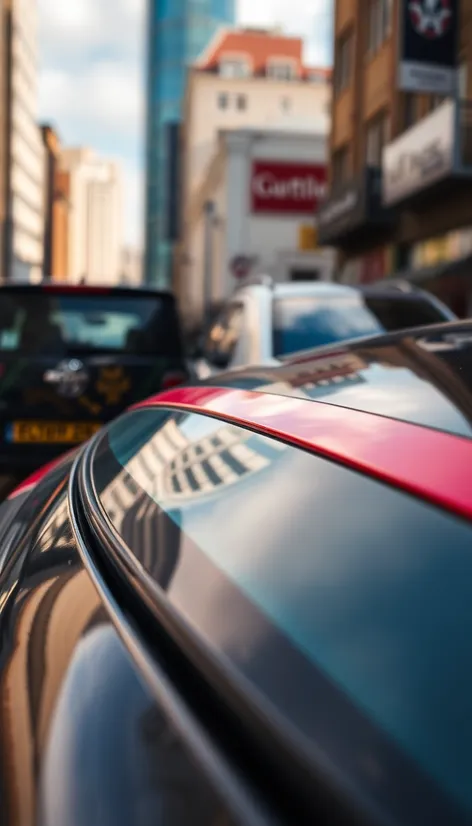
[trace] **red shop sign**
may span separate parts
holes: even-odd
[[[325,165],[292,163],[266,160],[257,160],[252,163],[251,186],[251,209],[253,213],[302,214],[314,214],[325,195],[327,177]]]

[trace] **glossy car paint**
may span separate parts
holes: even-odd
[[[182,745],[170,716],[144,683],[109,616],[92,581],[83,566],[72,533],[68,515],[67,490],[64,479],[57,484],[52,503],[41,501],[42,523],[11,556],[1,578],[3,587],[0,608],[2,647],[0,677],[1,751],[0,774],[0,821],[7,826],[32,826],[39,823],[49,826],[97,826],[107,824],[145,826],[197,823],[210,826],[243,823],[216,794]],[[257,816],[248,822],[259,823]]]
[[[224,662],[204,656],[209,634],[217,633],[236,663],[292,707],[283,687],[299,690],[267,657],[267,612],[227,585],[216,621],[202,612],[190,629],[187,620],[225,572],[215,570],[214,549],[199,533],[198,544],[179,522],[193,500],[168,507],[158,490],[145,499],[139,489],[150,470],[145,462],[137,478],[127,479],[117,503],[129,515],[123,520],[95,497],[113,480],[98,441],[92,443],[69,480],[71,458],[0,507],[0,822],[6,826],[136,824],[227,826],[243,824],[390,824],[426,826],[472,822],[417,766],[408,766],[385,737],[366,725],[362,710],[346,711],[345,687],[335,686],[319,670],[318,693],[310,693],[308,712],[319,712],[320,740],[338,752],[339,765],[318,762],[308,784],[303,759],[285,759],[288,742],[277,718],[258,717],[247,683],[233,685]],[[446,463],[452,443],[464,446],[454,459],[464,465],[472,424],[470,352],[472,325],[455,326],[429,335],[395,336],[313,356],[271,371],[261,369],[217,378],[224,387],[194,388],[182,411],[154,405],[123,416],[119,423],[129,441],[119,456],[123,462],[145,447],[157,424],[205,417],[207,434],[232,419],[231,409],[218,407],[236,391],[240,424],[253,416],[251,430],[277,434],[278,442],[317,464],[306,488],[318,510],[316,523],[302,541],[314,544],[325,523],[325,541],[346,554],[334,531],[343,529],[353,555],[364,560],[364,578],[358,582],[375,602],[377,565],[386,564],[378,597],[393,577],[405,628],[409,627],[406,606],[412,606],[411,619],[437,638],[437,644],[424,647],[429,666],[441,661],[442,667],[424,689],[438,712],[432,719],[433,734],[456,712],[459,748],[450,749],[448,776],[457,794],[467,795],[467,728],[470,715],[468,632],[448,634],[443,619],[467,618],[470,613],[468,551],[457,537],[470,529],[468,497],[461,490],[460,519],[455,504],[441,499],[441,507],[433,508],[434,489],[415,491],[415,498],[400,490],[397,476],[381,483],[374,474],[320,454],[311,429],[297,435],[280,406],[299,396],[305,425],[318,409],[347,412],[346,384],[350,382],[352,407],[364,411],[363,421],[402,426],[401,433],[427,434],[437,462]],[[264,548],[271,547],[272,511],[282,518],[291,496],[296,507],[296,476],[269,472],[272,495],[262,480],[233,507],[238,484],[205,492],[208,525],[200,524],[224,548],[226,535],[235,543],[234,524],[250,529],[241,545],[256,567]],[[348,633],[356,630],[349,609],[349,567],[341,564],[331,587],[345,581],[345,598],[325,595],[326,605],[345,610]],[[364,633],[384,628],[386,599],[373,610],[372,603],[355,590],[357,610],[364,606]],[[407,645],[392,685],[405,673],[410,681],[427,673]],[[409,387],[401,383],[395,395],[395,370],[408,369],[414,404],[405,409]],[[386,643],[374,649],[365,672],[377,680],[376,659],[393,652]],[[156,585],[174,598],[181,579],[177,616],[169,612]],[[421,537],[404,517],[417,507],[424,512]],[[350,451],[355,456],[357,434],[364,452],[368,439],[348,422]],[[134,416],[151,416],[146,432],[137,435],[130,423]],[[344,495],[326,485],[337,474],[345,474]],[[182,564],[193,554],[199,565],[184,581]],[[392,519],[388,493],[407,503]],[[449,601],[451,577],[464,588],[461,597]],[[366,484],[375,488],[376,508],[360,493]],[[344,450],[341,420],[337,418],[335,450]],[[424,586],[429,599],[423,607],[410,597]],[[288,580],[297,573],[290,565],[291,540],[286,542]],[[410,356],[412,346],[428,356],[420,364]],[[434,577],[434,591],[426,585],[425,573]],[[451,526],[443,536],[437,528],[445,521]],[[242,622],[232,628],[235,607]],[[395,794],[402,776],[405,794]],[[391,417],[378,407],[392,404]],[[410,735],[415,737],[417,718],[412,719]],[[370,363],[383,369],[368,375]],[[235,708],[241,711],[239,727],[235,724]],[[356,665],[355,648],[346,647]],[[321,596],[313,607],[322,610]],[[437,626],[431,624],[437,606]],[[422,416],[430,429],[419,426]],[[392,417],[399,410],[402,423]]]
[[[472,443],[446,433],[441,433],[385,417],[325,404],[313,404],[308,400],[280,396],[275,398],[265,393],[227,388],[184,388],[170,391],[143,403],[142,407],[162,406],[217,416],[240,426],[255,428],[265,434],[284,439],[299,447],[312,450],[319,454],[417,495],[421,496],[458,514],[472,518]]]
[[[191,658],[199,648],[200,668],[217,687],[223,668],[232,673],[228,684],[241,690],[261,719],[275,721],[295,754],[285,761],[293,767],[301,755],[338,773],[403,824],[422,819],[452,822],[454,816],[439,799],[435,788],[421,790],[423,779],[390,748],[379,733],[342,700],[347,696],[438,780],[460,795],[469,790],[466,754],[470,735],[465,721],[457,727],[456,712],[468,704],[467,635],[464,607],[470,597],[468,561],[472,532],[468,524],[336,464],[284,444],[207,417],[149,409],[136,412],[126,424],[118,422],[101,441],[91,473],[101,506],[124,544],[119,554],[123,564],[137,579],[144,569],[148,577],[148,597],[159,615],[160,625],[175,618],[174,633]],[[437,596],[449,567],[447,591],[440,617],[446,646],[436,638]],[[389,777],[388,788],[373,782],[370,771],[356,756],[364,748],[381,776]],[[444,683],[450,683],[451,703],[444,708]],[[330,505],[336,497],[342,505],[342,512]],[[130,456],[129,436],[132,431],[135,450]],[[341,728],[333,728],[332,720],[342,720]],[[273,743],[270,730],[262,741]],[[229,689],[224,694],[227,705],[231,704]],[[432,809],[420,811],[426,799]],[[370,618],[376,616],[374,635]]]

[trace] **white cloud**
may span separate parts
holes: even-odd
[[[142,133],[143,113],[143,93],[140,73],[136,72],[136,66],[126,64],[111,60],[93,63],[80,72],[55,69],[47,69],[43,72],[40,93],[40,108],[43,113],[49,112],[67,142],[84,141],[88,132],[107,134],[109,142],[138,142]]]
[[[142,51],[142,34],[145,4],[145,0],[70,0],[60,3],[56,0],[39,0],[39,31],[45,63],[64,59],[67,64],[76,59],[83,64],[104,50],[108,53],[113,52],[124,61],[129,58],[136,59]]]
[[[304,37],[305,43],[305,56],[311,65],[330,63],[331,54],[332,24],[332,12],[334,0],[290,0],[289,4],[286,0],[238,0],[238,11],[241,22],[250,25],[270,26],[277,25],[281,26],[284,31]]]
[[[144,83],[144,14],[145,0],[68,0],[62,4],[54,0],[39,0],[39,25],[41,62],[40,109],[41,119],[55,124],[63,143],[70,145],[87,145],[96,148],[102,155],[117,158],[123,166],[125,239],[129,243],[140,242],[143,209],[142,164]]]
[[[38,0],[41,65],[40,104],[41,119],[54,123],[64,143],[89,145],[97,149],[103,156],[117,157],[122,161],[125,186],[125,222],[127,243],[140,240],[143,205],[142,185],[144,68],[145,56],[145,0]],[[323,63],[330,59],[330,12],[332,0],[272,0],[238,0],[238,18],[244,23],[262,25],[280,24],[290,33],[302,35],[307,39],[306,57],[312,63]]]

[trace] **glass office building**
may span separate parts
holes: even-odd
[[[198,58],[220,26],[234,24],[235,0],[148,0],[148,35],[146,157],[145,244],[145,265],[144,274],[146,282],[161,287],[168,287],[171,271],[171,246],[167,239],[169,215],[169,170],[171,150],[169,136],[176,133],[169,130],[169,124],[178,122],[181,117],[181,110],[185,89],[187,67]]]

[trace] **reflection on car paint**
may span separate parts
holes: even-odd
[[[390,417],[447,431],[462,436],[472,438],[472,397],[471,370],[472,348],[470,331],[461,331],[461,327],[453,332],[438,332],[400,335],[372,342],[353,342],[342,351],[324,348],[299,357],[274,369],[250,368],[245,374],[241,385],[262,392],[293,396],[295,387],[298,396]],[[238,375],[229,375],[214,380],[218,385],[240,387]],[[323,373],[326,369],[326,382]]]
[[[170,420],[147,442],[146,453],[138,452],[127,464],[127,473],[151,495],[160,499],[164,497],[170,506],[174,498],[176,506],[180,500],[190,498],[194,501],[196,495],[210,494],[224,486],[237,483],[243,476],[255,473],[267,467],[271,459],[286,448],[284,444],[257,436],[231,425],[215,425],[212,435],[193,441],[181,431],[174,420]],[[130,497],[126,493],[119,474],[103,494],[107,507],[111,507],[115,516],[128,502]]]
[[[469,738],[463,722],[458,729],[454,710],[468,703],[470,682],[462,670],[469,654],[463,631],[465,606],[470,599],[468,548],[470,544],[470,526],[386,487],[289,446],[280,451],[273,440],[264,440],[264,450],[256,450],[258,435],[247,441],[265,460],[256,472],[249,467],[236,480],[228,473],[208,496],[188,478],[184,496],[179,499],[166,481],[177,453],[187,451],[192,422],[198,434],[200,415],[178,416],[162,426],[166,438],[154,440],[154,436],[117,470],[116,479],[97,489],[108,516],[141,563],[167,593],[175,608],[250,679],[261,680],[258,647],[274,646],[274,628],[281,632],[370,718],[454,796],[471,806],[466,758]],[[285,664],[279,647],[276,667],[284,670],[284,694],[291,697],[291,705],[279,696],[277,702],[304,736],[320,737],[319,729],[312,729],[315,710],[304,705],[300,663]],[[443,709],[444,683],[433,684],[437,673],[449,678],[450,710]],[[257,607],[272,625],[255,630],[250,605]],[[221,422],[214,421],[213,455],[217,458],[223,448],[220,440]],[[448,597],[438,610],[437,589],[444,587],[444,564],[448,570]],[[435,647],[435,629],[439,620],[449,644]],[[120,443],[110,430],[110,445],[120,464]],[[141,411],[143,432],[150,427],[153,411]],[[272,696],[279,688],[266,682],[263,689]],[[156,457],[156,444],[166,454],[165,462]],[[252,617],[252,633],[242,617]],[[333,509],[333,501],[342,502],[342,509]],[[230,596],[235,585],[241,597]],[[186,442],[179,438],[185,424]],[[412,716],[422,724],[411,727]]]
[[[115,826],[150,826],[160,822],[168,826],[187,826],[190,822],[204,826],[231,826],[233,821],[181,745],[181,741],[137,673],[77,553],[70,528],[66,498],[64,494],[23,558],[11,565],[3,577],[3,599],[0,608],[2,655],[0,667],[0,782],[1,786],[0,819],[3,826],[98,826],[109,823]]]

